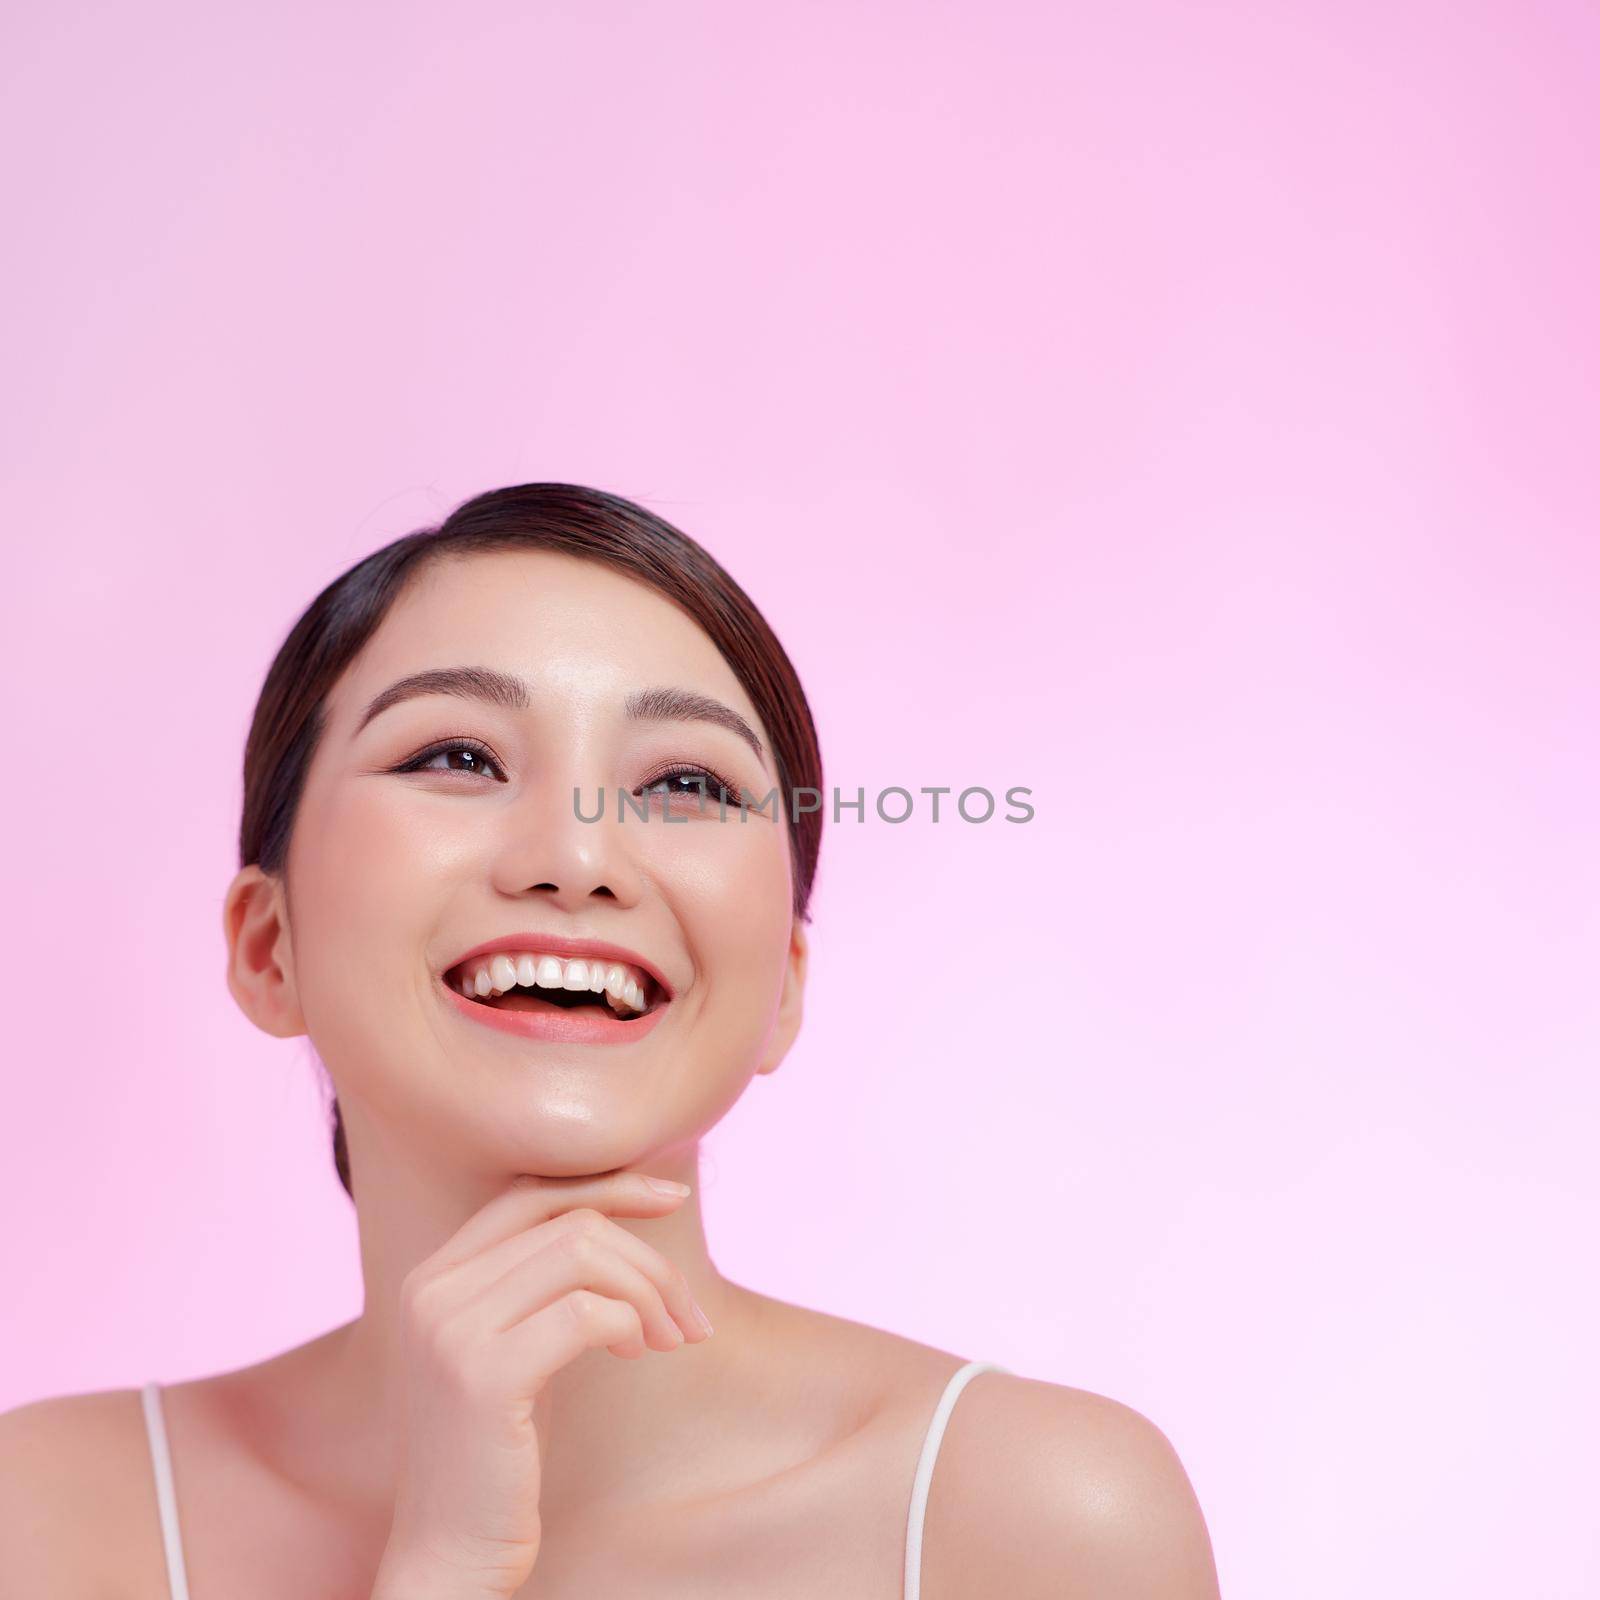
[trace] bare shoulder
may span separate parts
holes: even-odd
[[[149,1582],[164,1575],[157,1506],[139,1392],[127,1389],[49,1397],[0,1413],[0,1592],[54,1600],[153,1600],[162,1592]]]
[[[1140,1600],[1218,1600],[1218,1586],[1209,1534],[1195,1492],[1171,1442],[1151,1420],[1125,1404],[1091,1391],[988,1369],[968,1380],[949,1415],[928,1491],[921,1545],[920,1600]],[[885,1482],[906,1482],[938,1397],[965,1361],[957,1354],[856,1322],[765,1299],[771,1337],[759,1342],[765,1356],[788,1346],[807,1370],[849,1374],[835,1403],[842,1418],[874,1418],[868,1459]]]
[[[1001,1592],[1018,1600],[1217,1600],[1218,1586],[1209,1534],[1193,1486],[1170,1441],[1153,1422],[1129,1406],[1089,1391],[991,1370],[973,1378],[951,1414],[929,1491],[923,1547],[922,1600],[965,1600]]]

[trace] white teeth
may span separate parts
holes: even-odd
[[[463,971],[458,980],[460,992],[469,998],[503,994],[517,987],[556,989],[604,994],[611,1008],[619,1013],[644,1012],[648,980],[646,974],[625,964],[591,959],[564,960],[550,955],[541,956],[530,953],[497,953]]]

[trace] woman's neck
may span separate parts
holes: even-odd
[[[721,1277],[706,1250],[695,1165],[682,1172],[665,1159],[648,1165],[650,1174],[681,1178],[696,1189],[676,1210],[660,1218],[613,1217],[614,1222],[651,1246],[681,1270],[716,1330],[711,1339],[629,1361],[600,1346],[581,1354],[545,1379],[534,1411],[540,1438],[541,1510],[551,1520],[604,1507],[644,1506],[682,1492],[682,1473],[676,1466],[685,1439],[702,1439],[706,1411],[728,1394],[729,1375],[751,1349],[764,1298]],[[413,1161],[363,1140],[365,1151],[351,1147],[365,1299],[361,1315],[306,1348],[296,1376],[300,1424],[296,1453],[307,1451],[340,1479],[339,1500],[384,1516],[392,1505],[403,1458],[408,1378],[402,1326],[402,1286],[408,1273],[435,1252],[512,1180],[488,1182]]]

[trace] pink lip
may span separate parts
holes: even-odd
[[[655,964],[633,950],[608,942],[526,931],[503,936],[476,946],[460,955],[443,970],[447,972],[470,961],[505,951],[535,951],[574,958],[597,957],[610,961],[633,964],[649,974],[659,988],[663,1000],[670,1001],[676,992]]]
[[[559,1011],[537,1012],[505,1011],[468,999],[440,982],[449,1003],[462,1017],[525,1039],[566,1043],[619,1044],[640,1040],[654,1028],[667,1008],[665,1001],[639,1017],[624,1019],[607,1015],[600,1011]],[[532,946],[555,952],[546,941]],[[618,954],[615,959],[633,959]]]
[[[654,1028],[675,993],[656,965],[633,950],[605,941],[583,939],[528,931],[511,934],[480,944],[456,958],[444,971],[449,972],[465,964],[504,951],[534,951],[573,958],[590,957],[630,964],[649,974],[660,994],[652,1009],[640,1016],[625,1019],[606,1014],[603,1008],[590,1011],[505,1011],[464,997],[441,978],[440,983],[452,1007],[466,1018],[514,1036],[532,1040],[567,1043],[620,1044],[640,1040]]]

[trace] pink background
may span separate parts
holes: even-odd
[[[900,4],[767,7],[672,4],[33,7],[4,38],[6,577],[5,1119],[0,1138],[0,1408],[55,1392],[179,1379],[259,1359],[353,1314],[359,1302],[351,1211],[334,1178],[306,1045],[256,1034],[225,992],[219,902],[232,872],[242,737],[266,664],[300,607],[357,557],[492,485],[556,477],[634,496],[708,544],[767,610],[813,695],[830,783],[1033,787],[1032,824],[843,824],[826,830],[804,1036],[710,1138],[702,1183],[714,1256],[741,1283],[1134,1405],[1173,1439],[1203,1502],[1228,1597],[1593,1595],[1600,1578],[1594,1499],[1600,710],[1595,153],[1600,21],[1584,4]]]

